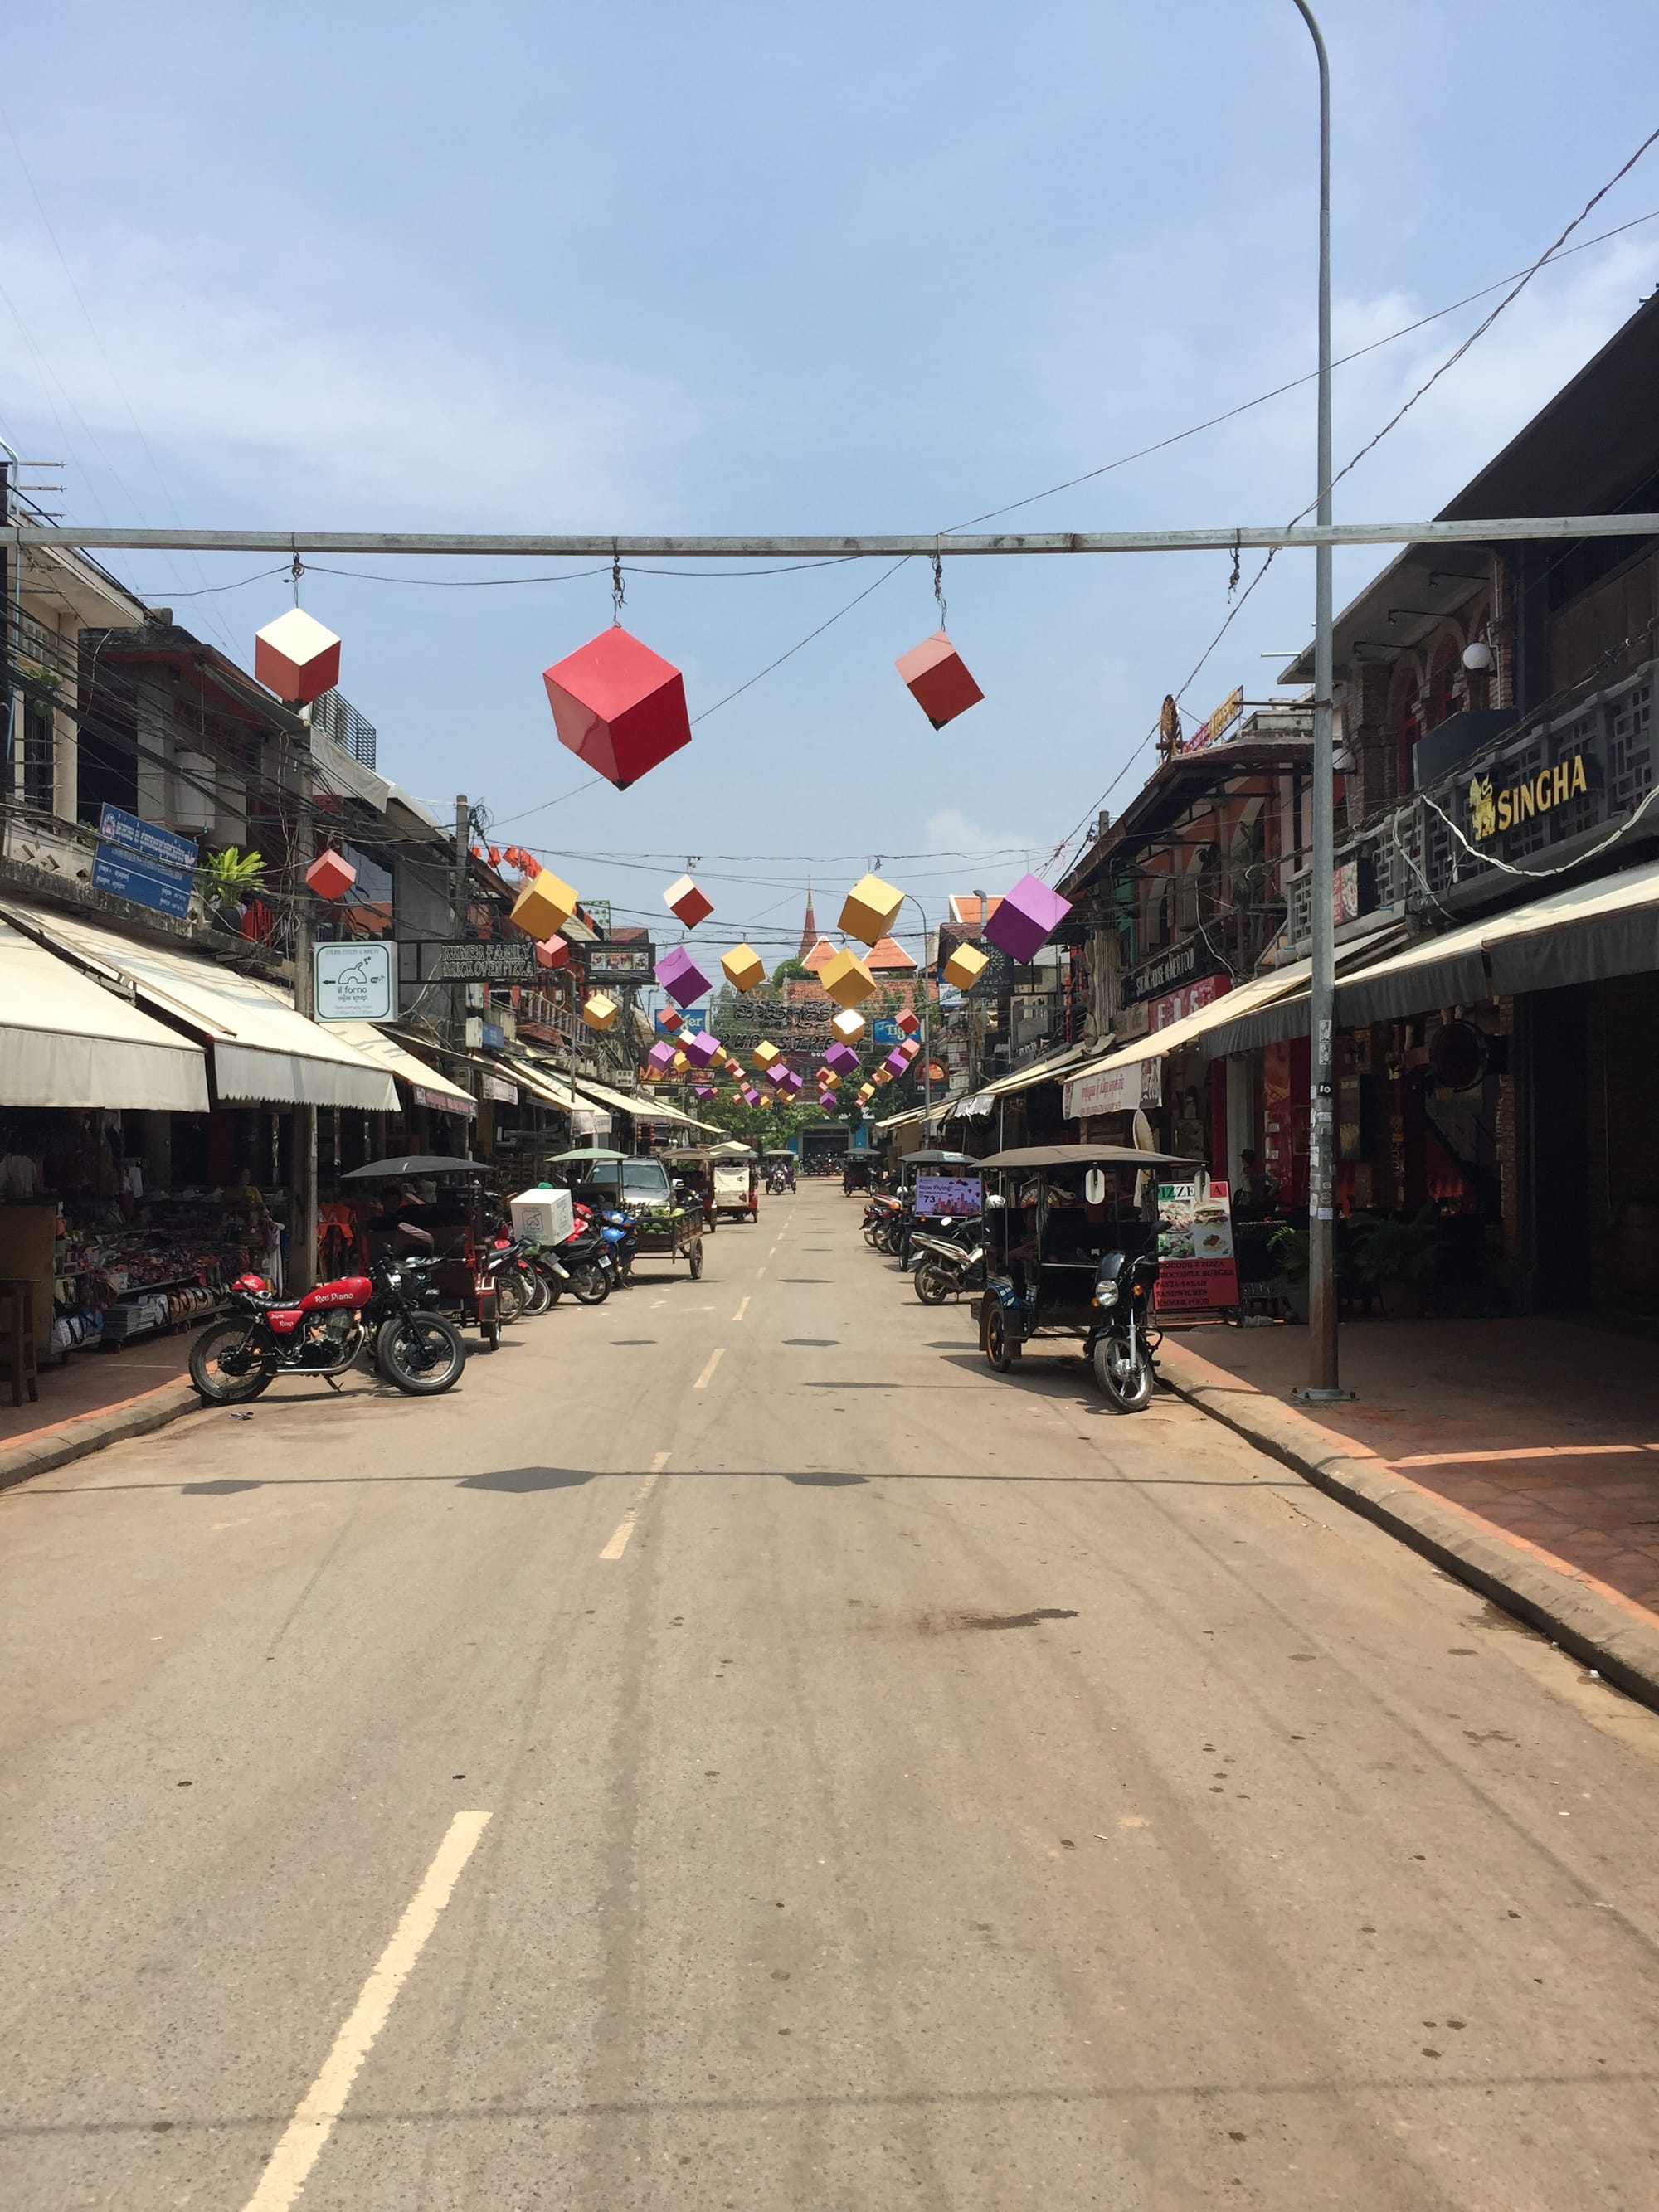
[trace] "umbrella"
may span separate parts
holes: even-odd
[[[485,1164],[472,1158],[446,1156],[408,1156],[373,1161],[356,1170],[345,1171],[340,1179],[397,1181],[410,1177],[428,1177],[482,1172]]]
[[[604,1162],[611,1163],[625,1161],[632,1156],[610,1150],[582,1146],[547,1156],[548,1164]]]

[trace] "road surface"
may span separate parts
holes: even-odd
[[[1002,1379],[977,1358],[968,1308],[927,1310],[857,1237],[857,1204],[812,1185],[714,1237],[702,1283],[661,1269],[605,1306],[526,1322],[436,1403],[279,1385],[243,1420],[207,1413],[0,1498],[0,2201],[11,2211],[374,2212],[848,2208],[1623,2208],[1659,2205],[1658,1723],[1436,1571],[1174,1400],[1125,1420],[1057,1353]]]

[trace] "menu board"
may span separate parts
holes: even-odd
[[[915,1209],[919,1216],[958,1218],[980,1214],[982,1209],[982,1183],[978,1177],[918,1175],[915,1184]]]
[[[1160,1264],[1155,1301],[1159,1310],[1174,1313],[1236,1307],[1240,1300],[1231,1211],[1230,1186],[1222,1180],[1159,1183],[1158,1249]]]

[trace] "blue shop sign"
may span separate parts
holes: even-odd
[[[872,1042],[877,1046],[893,1047],[900,1042],[901,1032],[896,1019],[878,1018],[871,1023]]]
[[[485,1020],[482,1024],[482,1042],[485,1047],[498,1049],[506,1044],[505,1030],[500,1024]]]
[[[101,810],[98,835],[100,842],[147,865],[150,869],[189,874],[198,864],[198,842],[143,820],[112,805],[105,804]]]
[[[189,875],[146,865],[111,847],[100,844],[94,854],[91,880],[94,888],[180,918],[187,916],[191,884]]]

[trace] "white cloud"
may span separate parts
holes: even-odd
[[[952,807],[930,815],[926,821],[925,850],[931,854],[955,855],[982,855],[1010,864],[1022,853],[1039,849],[1042,842],[1021,829],[1001,825],[988,830]]]

